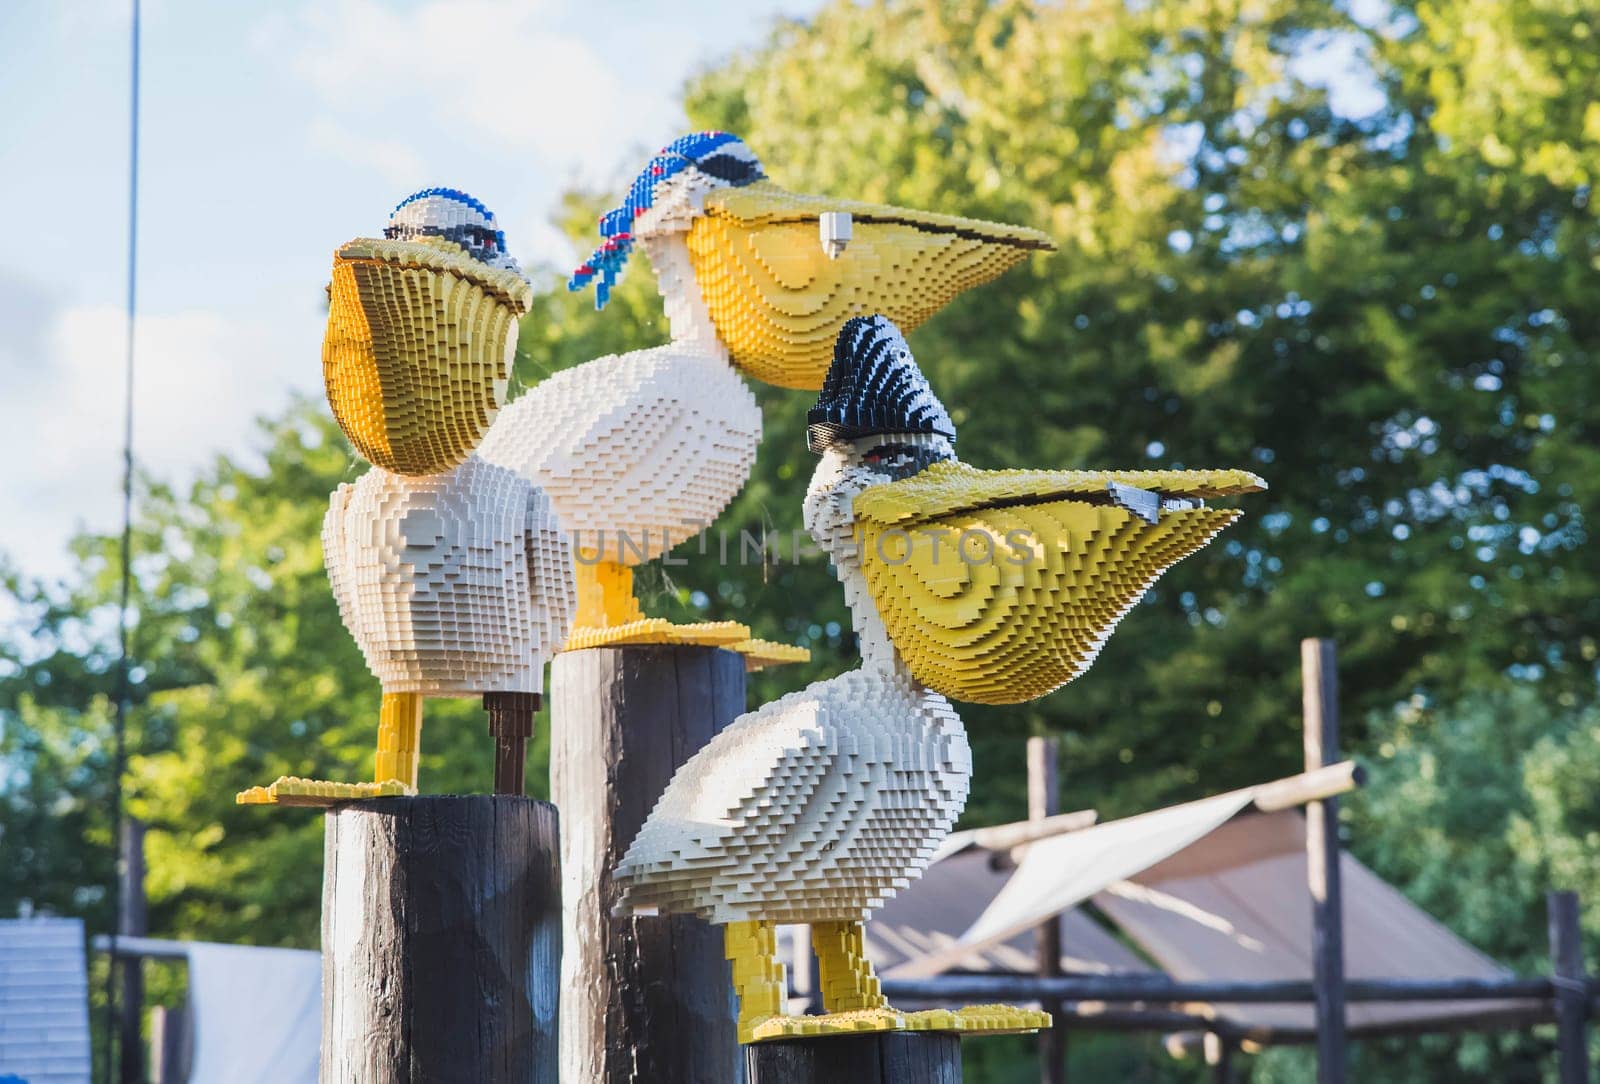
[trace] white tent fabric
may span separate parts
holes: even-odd
[[[894,969],[899,979],[937,975],[973,953],[1007,940],[1056,914],[1078,905],[1112,884],[1119,882],[1178,852],[1222,825],[1253,801],[1254,789],[1246,789],[1061,835],[1031,844],[1011,879],[953,946]]]
[[[321,1027],[321,953],[312,951],[192,942],[184,944],[188,955],[189,996],[194,1025],[192,1084],[313,1084],[318,1080]]]

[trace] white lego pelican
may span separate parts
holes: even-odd
[[[867,1030],[1015,1031],[1048,1026],[1048,1014],[1003,1005],[904,1014],[886,1004],[864,951],[863,925],[870,912],[921,874],[960,813],[967,795],[972,761],[964,729],[945,694],[997,701],[1030,699],[1059,686],[1087,667],[1112,626],[1165,568],[1210,539],[1239,513],[1204,507],[1203,498],[1261,489],[1261,480],[1243,471],[977,471],[956,461],[954,427],[892,322],[875,315],[845,323],[820,402],[808,418],[808,444],[822,455],[803,506],[806,529],[835,564],[861,645],[862,667],[781,698],[739,718],[679,769],[615,871],[622,914],[691,913],[723,926],[740,1002],[741,1041]],[[789,922],[811,924],[827,1015],[785,1016],[784,968],[775,958],[774,925]],[[918,553],[907,528],[916,526],[941,553]],[[891,544],[878,529],[886,522],[903,537]],[[970,542],[985,535],[987,559]]]
[[[575,577],[570,549],[544,494],[534,483],[472,454],[506,396],[520,317],[533,297],[487,207],[462,191],[430,187],[397,205],[382,238],[356,239],[341,247],[335,257],[323,357],[327,397],[336,420],[372,470],[333,493],[323,527],[324,561],[342,619],[382,687],[374,781],[353,783],[286,777],[238,794],[240,804],[328,805],[339,800],[416,793],[424,697],[482,697],[496,743],[495,790],[521,794],[525,740],[531,735],[546,664],[566,638],[574,606]]]
[[[945,215],[790,193],[769,182],[751,148],[727,132],[701,132],[678,139],[649,161],[621,205],[601,218],[602,245],[570,280],[573,290],[594,283],[601,308],[634,246],[643,247],[656,271],[672,338],[666,345],[598,359],[552,375],[507,406],[483,445],[483,458],[510,467],[546,490],[579,551],[579,610],[568,648],[656,641],[734,646],[752,666],[806,658],[805,650],[749,640],[749,629],[735,621],[679,625],[643,614],[632,594],[632,568],[705,530],[746,482],[762,433],[759,407],[739,373],[784,386],[818,389],[838,330],[850,315],[887,310],[914,327],[966,288],[989,280],[1051,241],[1037,231]],[[834,232],[826,249],[820,224],[826,218]]]

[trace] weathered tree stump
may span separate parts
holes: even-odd
[[[730,972],[724,956],[722,930],[691,917],[612,918],[611,910],[618,898],[610,874],[678,767],[744,710],[745,676],[743,658],[729,651],[698,646],[654,645],[581,650],[558,655],[552,667],[552,797],[561,809],[565,952],[562,970],[561,1060],[563,1081],[587,1084],[630,1084],[634,1081],[723,1084],[743,1079]]]
[[[771,1041],[753,1044],[746,1048],[749,1084],[961,1084],[962,1072],[959,1036],[949,1033],[895,1032],[888,1033]]]
[[[328,1084],[358,1080],[369,1084],[432,1081],[557,1083],[558,1077],[557,1014],[561,936],[557,814],[551,804],[513,796],[429,796],[369,800],[333,807],[326,815],[323,909],[323,1025],[320,1079]]]

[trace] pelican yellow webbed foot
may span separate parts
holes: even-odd
[[[958,1010],[940,1009],[903,1012],[889,1005],[864,949],[864,923],[853,921],[818,922],[811,926],[812,949],[818,959],[825,1014],[793,1016],[782,1011],[787,992],[785,967],[777,960],[774,923],[759,920],[732,922],[725,927],[726,954],[731,963],[739,1002],[739,1039],[744,1043],[787,1038],[895,1031],[927,1031],[1004,1033],[1033,1031],[1052,1026],[1049,1014],[1040,1010],[1001,1005],[970,1006]]]
[[[383,695],[378,733],[378,744],[373,782],[349,783],[282,776],[268,785],[249,788],[236,795],[236,805],[328,806],[341,802],[380,797],[415,795],[423,698],[417,693],[389,693]]]

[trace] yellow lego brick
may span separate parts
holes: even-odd
[[[728,645],[729,649],[739,653],[744,657],[747,673],[778,665],[809,662],[812,654],[807,648],[760,639],[749,639]]]
[[[416,789],[398,780],[364,783],[345,783],[311,780],[295,777],[282,777],[265,787],[252,787],[236,795],[236,805],[328,806],[342,802],[381,797],[414,795]]]
[[[323,349],[325,388],[336,419],[359,453],[375,465],[400,475],[422,476],[439,473],[461,463],[480,442],[504,400],[517,333],[517,320],[531,302],[531,288],[514,272],[484,265],[448,242],[357,239],[340,248],[335,257],[329,296],[330,308]]]
[[[1107,483],[1118,482],[1185,500],[1255,491],[1265,484],[1247,471],[981,471],[951,460],[934,464],[910,478],[865,488],[854,500],[862,567],[877,610],[896,648],[917,680],[953,698],[979,703],[1017,703],[1044,695],[1086,670],[1117,622],[1167,568],[1201,547],[1241,514],[1233,509],[1186,507],[1165,510],[1153,524],[1107,500]]]
[[[935,213],[790,192],[767,180],[740,187],[718,189],[706,195],[703,215],[695,219],[687,238],[694,276],[718,334],[739,369],[754,378],[785,387],[814,390],[822,386],[840,326],[852,316],[881,312],[909,331],[924,322],[959,293],[993,279],[1034,252],[1055,248],[1048,236],[1036,230]],[[841,255],[830,259],[817,240],[821,212],[849,212],[853,219],[853,239]]]

